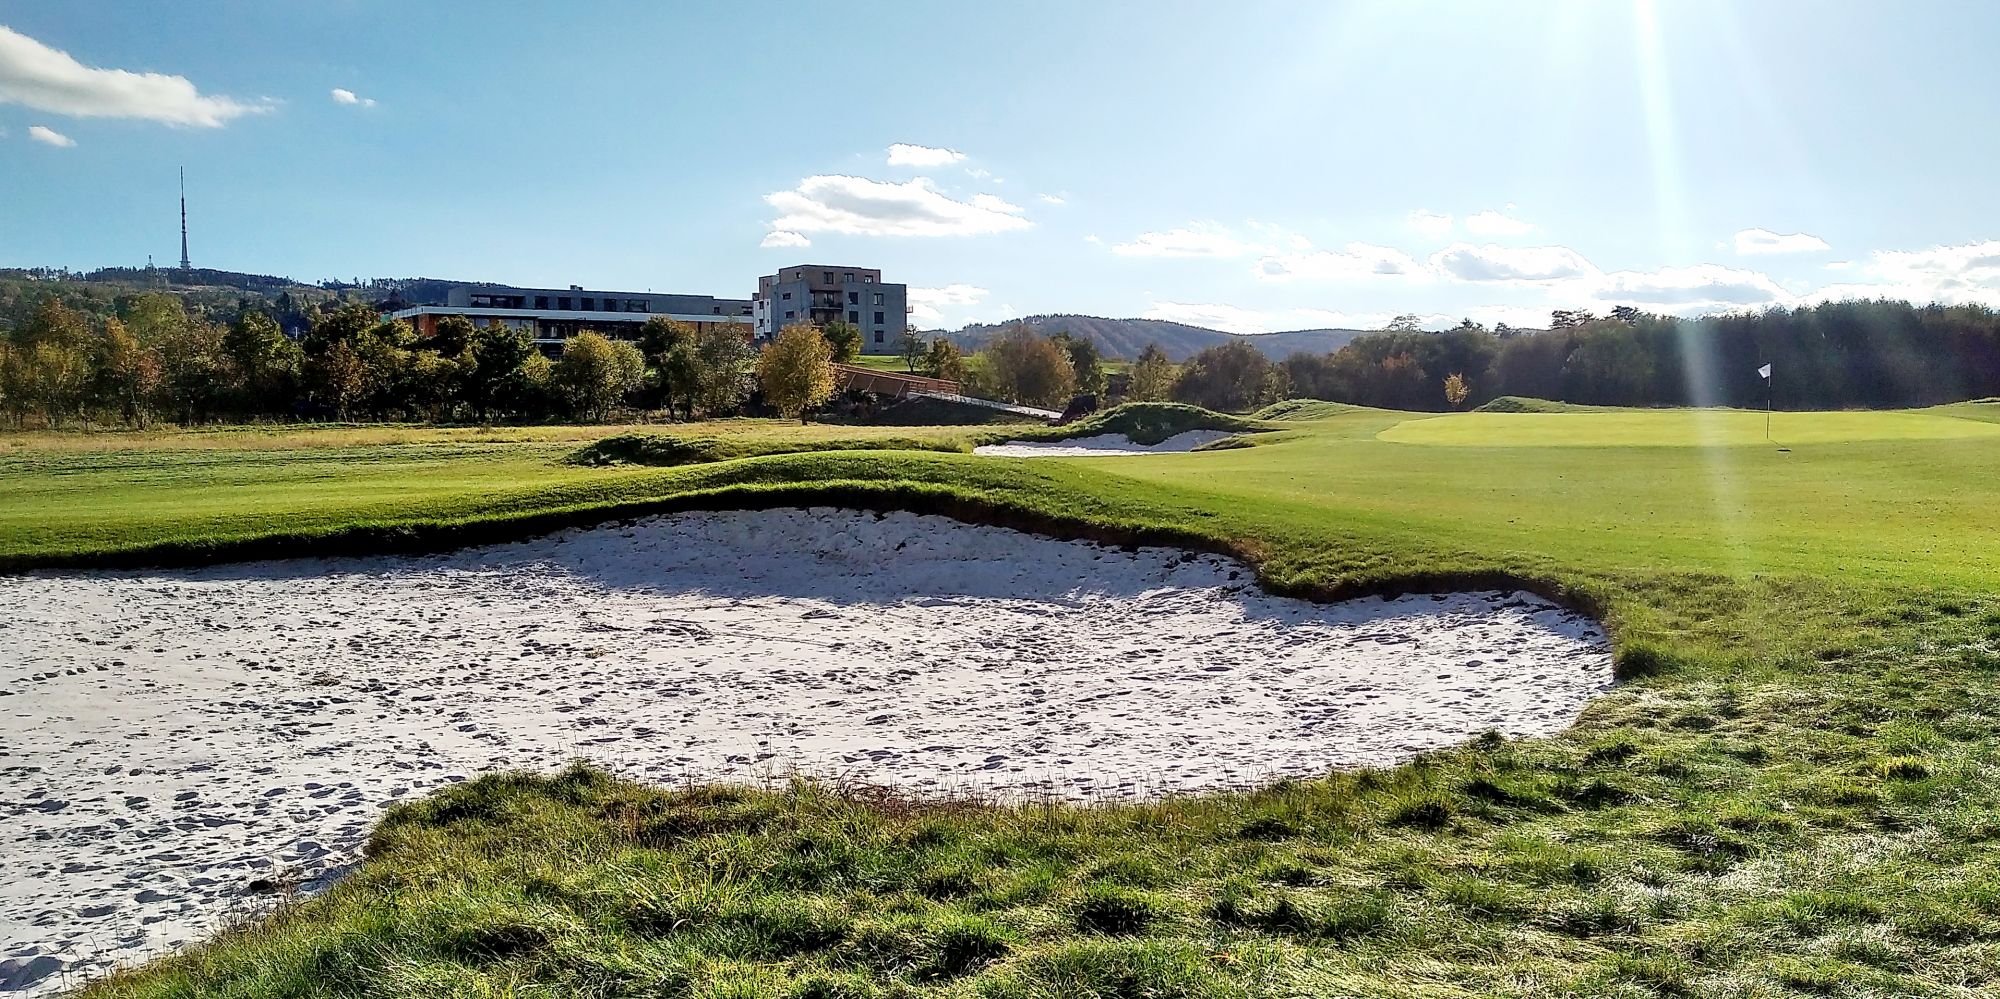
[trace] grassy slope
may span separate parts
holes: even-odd
[[[793,454],[669,470],[562,466],[546,444],[391,447],[205,462],[187,452],[22,457],[0,471],[0,557],[75,554],[166,538],[209,539],[373,521],[443,524],[550,509],[634,509],[668,495],[773,501],[836,489],[894,504],[972,497],[999,509],[1234,543],[1274,585],[1332,588],[1499,572],[1564,586],[1605,607],[1631,680],[1559,739],[1471,746],[1389,772],[1339,776],[1243,795],[1110,809],[917,809],[845,799],[811,787],[773,793],[649,791],[581,771],[555,780],[489,779],[394,813],[363,872],[320,900],[210,949],[101,988],[100,995],[1294,995],[1975,995],[2000,985],[2000,779],[1996,500],[2000,440],[1865,441],[1770,448],[1406,445],[1377,439],[1404,415],[1340,408],[1228,453],[1064,461],[889,453]]]

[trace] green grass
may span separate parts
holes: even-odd
[[[1011,440],[1055,441],[1112,434],[1123,435],[1137,444],[1151,445],[1188,431],[1211,430],[1235,433],[1263,429],[1257,420],[1216,412],[1188,404],[1147,402],[1125,404],[1098,412],[1065,426],[1054,426],[1021,431],[1008,435]]]
[[[1782,412],[1767,414],[1760,412],[1721,409],[1699,410],[1678,409],[1541,412],[1478,412],[1409,419],[1381,432],[1379,439],[1393,443],[1493,447],[1697,447],[1833,445],[1873,441],[2000,439],[2000,424],[1935,412]]]
[[[1342,407],[1292,406],[1248,449],[1116,459],[1010,459],[903,451],[796,452],[676,467],[586,467],[564,462],[575,441],[442,442],[277,449],[15,450],[0,458],[0,559],[16,567],[128,555],[175,559],[464,541],[559,522],[683,506],[837,502],[936,510],[1097,537],[1165,539],[1250,557],[1269,587],[1319,596],[1518,581],[1603,613],[1626,680],[1561,737],[1515,742],[1489,738],[1400,767],[1168,802],[1101,808],[923,805],[811,785],[776,791],[644,788],[585,769],[554,777],[492,776],[393,811],[361,871],[325,896],[203,948],[92,989],[90,996],[1572,996],[1980,996],[2000,983],[2000,517],[2000,437],[1857,435],[1776,448],[1694,445],[1691,414],[1615,411],[1561,417],[1609,422],[1591,434],[1647,446],[1545,445],[1505,437],[1398,444],[1395,429],[1462,420]],[[1964,419],[1944,409],[1875,420],[1898,428]],[[776,426],[715,424],[702,433],[784,436]]]

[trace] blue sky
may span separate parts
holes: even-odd
[[[1681,0],[1488,3],[894,3],[406,2],[0,0],[0,266],[171,263],[178,254],[173,168],[187,166],[195,264],[302,278],[420,276],[748,296],[757,275],[797,261],[876,266],[909,285],[925,327],[1053,311],[1176,319],[1245,332],[1321,326],[1375,326],[1394,314],[1543,326],[1550,308],[1633,306],[1676,314],[1872,296],[2000,304],[2000,59],[2000,4]]]

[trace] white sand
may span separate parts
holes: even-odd
[[[310,885],[349,866],[384,806],[492,768],[553,767],[579,754],[652,780],[749,779],[796,769],[922,790],[1124,798],[1396,762],[1490,729],[1527,736],[1559,730],[1612,681],[1606,642],[1594,623],[1524,594],[1483,593],[1318,605],[1263,594],[1240,563],[1166,549],[1120,550],[923,517],[816,509],[683,515],[444,555],[271,562],[184,571],[49,573],[0,579],[0,988],[63,963],[82,975],[193,939],[225,917],[269,904],[249,883],[266,877]],[[52,990],[60,973],[25,987]]]
[[[1192,451],[1199,447],[1234,435],[1230,432],[1210,430],[1189,430],[1152,445],[1137,444],[1124,434],[1108,434],[1050,442],[1011,441],[1000,444],[976,446],[975,454],[1016,457],[1082,457],[1135,455]]]

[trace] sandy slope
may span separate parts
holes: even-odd
[[[1608,648],[1593,623],[1522,594],[1426,596],[1322,606],[1264,595],[1236,562],[1164,549],[1119,550],[922,517],[816,509],[683,515],[438,556],[290,561],[168,572],[67,573],[0,578],[0,981],[29,979],[61,962],[82,972],[190,940],[228,913],[266,904],[257,881],[309,882],[350,863],[384,805],[491,768],[553,766],[580,754],[651,780],[754,778],[796,768],[927,790],[1122,798],[1394,761],[1492,729],[1527,735],[1558,730],[1611,681]]]
[[[1123,434],[1107,434],[1049,442],[1012,441],[975,447],[975,454],[1017,457],[1085,457],[1131,455],[1192,451],[1201,446],[1234,435],[1229,432],[1209,430],[1189,430],[1152,445],[1137,444]]]

